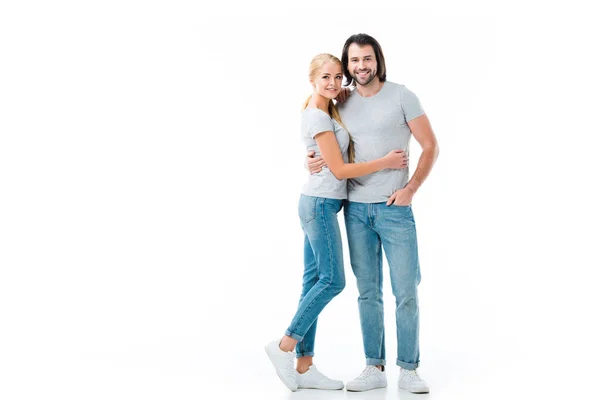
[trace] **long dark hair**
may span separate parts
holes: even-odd
[[[380,44],[371,35],[360,33],[349,37],[345,43],[343,48],[341,62],[342,60],[342,68],[346,81],[345,86],[351,85],[356,86],[348,68],[348,50],[350,45],[354,43],[362,47],[368,45],[372,47],[375,54],[377,65],[377,69],[376,73],[382,83],[386,81],[386,69],[384,56]]]

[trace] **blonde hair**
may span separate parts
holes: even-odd
[[[309,72],[309,80],[315,80],[321,69],[325,64],[330,62],[336,64],[342,67],[341,61],[336,57],[327,53],[321,53],[314,57],[310,63]],[[331,117],[334,119],[348,132],[350,139],[348,150],[348,156],[349,162],[354,163],[354,146],[352,138],[348,130],[343,123],[340,115],[336,106],[330,98],[328,105],[328,111]],[[308,105],[312,97],[312,94],[306,100],[302,109],[305,109]]]

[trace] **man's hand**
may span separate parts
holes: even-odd
[[[308,152],[307,157],[308,157],[307,164],[309,171],[311,175],[317,173],[321,172],[322,168],[326,166],[326,164],[322,157],[314,157],[315,153],[316,152],[312,150]]]
[[[346,88],[342,88],[340,92],[335,99],[338,103],[344,103],[350,95],[351,91],[349,88],[345,87]]]
[[[412,188],[407,187],[398,190],[393,194],[391,195],[386,204],[386,206],[390,206],[392,203],[396,206],[406,206],[411,205],[413,197],[415,193]]]

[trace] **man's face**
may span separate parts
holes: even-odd
[[[341,89],[342,81],[343,77],[341,65],[331,62],[326,62],[318,72],[317,76],[312,82],[316,90],[316,92],[326,98],[333,99],[338,95]]]
[[[374,51],[371,45],[360,46],[353,42],[348,49],[348,69],[353,79],[360,85],[365,86],[372,82],[376,76],[377,70],[377,63]]]

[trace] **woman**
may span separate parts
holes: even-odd
[[[313,88],[313,93],[306,102],[302,114],[302,138],[308,150],[313,150],[322,156],[327,166],[320,173],[311,175],[303,188],[299,203],[299,216],[305,236],[304,245],[304,271],[302,292],[298,309],[282,339],[271,342],[265,349],[281,380],[292,391],[301,388],[330,389],[343,389],[343,382],[330,379],[318,371],[313,364],[314,346],[318,314],[345,286],[342,243],[337,217],[347,196],[346,179],[370,174],[387,168],[394,169],[406,168],[407,162],[403,150],[393,150],[382,158],[362,163],[352,163],[352,151],[351,140],[332,101],[340,93],[343,75],[341,61],[331,54],[320,54],[312,59],[309,70],[309,78]],[[297,366],[294,370],[294,347],[298,358]]]

